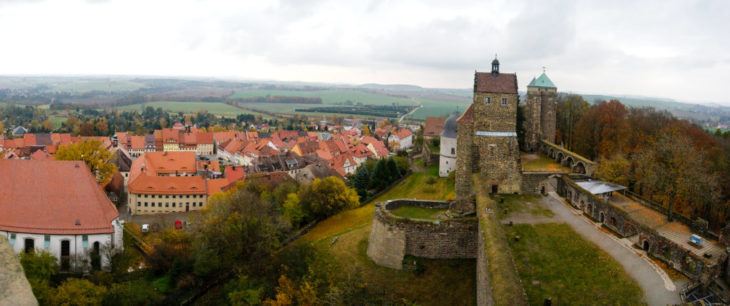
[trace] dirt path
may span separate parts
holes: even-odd
[[[600,225],[595,224],[576,210],[563,203],[561,198],[552,191],[549,197],[544,197],[543,202],[555,215],[555,219],[567,223],[583,237],[599,246],[617,260],[638,283],[644,292],[644,300],[649,305],[658,305],[679,304],[681,301],[675,284],[663,270],[647,258],[643,251],[632,248],[629,239],[621,239],[599,230]]]

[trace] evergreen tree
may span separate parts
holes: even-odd
[[[353,186],[357,192],[361,199],[365,199],[367,195],[367,190],[370,183],[370,175],[366,167],[360,167],[360,168],[355,175],[353,181]]]
[[[389,179],[388,184],[389,184],[401,177],[398,168],[398,167],[394,159],[392,157],[387,160],[387,163],[386,163],[389,175]]]
[[[389,179],[390,175],[385,160],[378,160],[372,173],[371,178],[371,183],[372,187],[378,190],[383,190],[389,183]]]

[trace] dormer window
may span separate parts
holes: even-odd
[[[502,98],[501,100],[501,104],[502,106],[506,106],[507,104],[507,98]]]
[[[490,103],[490,99],[489,97],[485,97],[484,99],[484,103],[487,105],[491,104]]]

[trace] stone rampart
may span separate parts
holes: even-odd
[[[722,268],[720,263],[724,262],[723,258],[708,259],[697,255],[680,245],[659,234],[655,229],[644,225],[635,220],[626,212],[597,196],[590,193],[578,185],[569,176],[562,176],[558,181],[558,193],[562,196],[574,207],[581,210],[588,216],[623,237],[633,236],[638,234],[637,247],[645,249],[651,256],[666,263],[671,267],[693,280],[708,284],[722,274]]]
[[[453,218],[441,220],[429,220],[406,218],[393,215],[390,211],[402,206],[412,206],[432,208],[448,208],[451,203],[443,201],[422,201],[401,199],[377,203],[369,239],[367,254],[376,264],[396,269],[403,269],[402,262],[405,255],[435,259],[470,258],[476,258],[478,249],[477,230],[478,225],[476,217],[460,218]]]
[[[550,187],[549,180],[552,177],[558,177],[565,173],[562,172],[522,172],[521,190],[523,194],[534,194],[532,195],[542,194],[550,191]]]

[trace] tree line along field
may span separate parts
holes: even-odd
[[[195,113],[201,110],[205,110],[211,114],[227,117],[234,117],[240,114],[246,114],[261,115],[267,117],[263,114],[241,109],[234,106],[219,102],[192,102],[170,101],[160,101],[158,102],[150,102],[139,104],[135,104],[117,107],[116,109],[128,111],[140,111],[149,106],[156,108],[161,108],[166,111],[174,113],[182,112],[185,113]]]
[[[467,100],[461,102],[438,100],[419,97],[394,96],[378,93],[355,89],[326,89],[324,90],[260,90],[238,91],[229,97],[230,99],[272,96],[288,96],[317,97],[321,98],[324,105],[345,105],[348,101],[354,104],[361,103],[367,105],[390,105],[394,104],[415,106],[419,104],[424,106],[416,111],[408,117],[417,120],[425,120],[426,117],[435,116],[447,116],[451,113],[458,110],[463,111],[471,103]],[[259,109],[263,111],[286,113],[295,113],[297,108],[301,109],[316,106],[309,104],[252,103],[241,104],[248,108]],[[322,113],[306,113],[316,115],[322,115]]]

